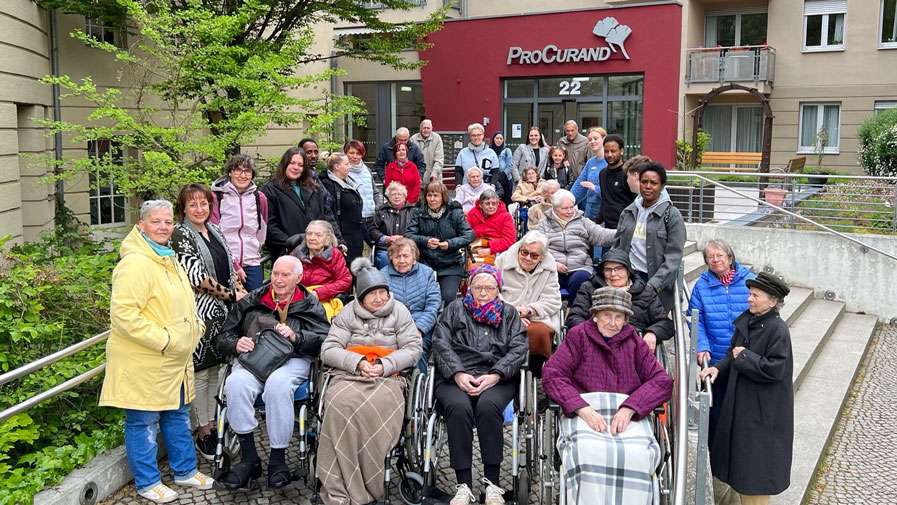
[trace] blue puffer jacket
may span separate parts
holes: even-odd
[[[710,365],[724,357],[729,347],[734,330],[733,320],[748,309],[749,289],[744,282],[748,279],[753,279],[757,275],[735,261],[735,274],[732,281],[728,287],[724,286],[714,274],[708,270],[703,272],[693,289],[689,305],[689,313],[696,307],[699,311],[699,319],[697,352],[709,351],[711,355]]]
[[[386,277],[391,292],[397,300],[405,305],[411,313],[412,317],[417,328],[423,333],[429,332],[436,323],[437,314],[441,301],[440,288],[436,281],[433,270],[428,266],[418,262],[405,275],[396,271],[391,264],[381,269],[381,273]]]

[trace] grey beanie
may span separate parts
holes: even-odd
[[[358,257],[352,261],[350,268],[351,272],[356,278],[356,297],[359,301],[363,299],[366,294],[375,289],[382,288],[389,291],[389,286],[386,278],[380,271],[373,267],[369,259],[365,257]]]

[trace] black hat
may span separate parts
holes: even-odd
[[[784,281],[773,275],[762,271],[755,279],[749,279],[744,282],[749,287],[754,287],[763,291],[778,299],[782,300],[790,293],[790,289]]]
[[[352,261],[350,270],[356,277],[356,293],[357,299],[362,300],[366,294],[375,289],[382,288],[389,291],[389,286],[386,278],[380,271],[373,267],[369,259],[364,257],[359,257]]]
[[[628,274],[631,278],[632,274],[632,270],[629,258],[629,254],[621,249],[617,248],[610,248],[603,256],[597,267],[597,272],[602,278],[604,265],[608,262],[614,262],[622,264],[627,268]]]

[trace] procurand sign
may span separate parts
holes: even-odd
[[[633,32],[627,25],[622,25],[613,17],[606,17],[598,22],[593,29],[593,34],[604,39],[608,46],[603,46],[576,48],[559,48],[553,44],[547,44],[543,48],[534,50],[525,50],[517,45],[509,48],[507,60],[507,65],[516,64],[524,65],[544,63],[548,64],[561,63],[589,62],[599,62],[608,60],[619,48],[624,58],[630,60],[624,46],[625,39]]]

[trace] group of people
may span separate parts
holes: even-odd
[[[629,468],[652,474],[658,455],[641,445],[579,435],[589,433],[638,438],[647,415],[670,398],[673,382],[654,357],[655,346],[674,335],[670,312],[685,239],[685,223],[664,190],[668,178],[664,166],[640,155],[623,162],[624,139],[592,127],[585,138],[571,122],[558,147],[547,148],[537,127],[529,129],[528,143],[510,155],[499,131],[487,148],[483,125],[470,125],[470,144],[457,156],[467,181],[452,198],[442,179],[441,140],[426,120],[415,137],[402,130],[378,154],[375,170],[386,184],[382,199],[361,143],[353,140],[327,159],[319,175],[317,144],[308,138],[284,152],[270,180],[259,189],[253,181],[258,172],[252,157],[236,154],[226,163],[224,174],[210,186],[194,183],[183,186],[174,205],[161,199],[143,202],[138,223],[121,244],[121,262],[114,271],[107,372],[100,403],[125,409],[128,458],[140,496],[164,504],[178,495],[162,482],[156,463],[155,431],[161,428],[177,485],[208,489],[213,480],[197,470],[195,453],[212,460],[217,442],[215,411],[220,363],[233,362],[224,385],[228,422],[240,442],[241,459],[218,484],[226,490],[246,490],[264,473],[254,437],[256,397],[262,397],[271,450],[266,470],[270,488],[290,486],[293,476],[284,456],[294,432],[293,395],[317,359],[330,370],[317,463],[325,503],[368,503],[383,494],[383,458],[399,438],[408,384],[399,372],[435,364],[437,400],[446,419],[451,464],[458,485],[451,505],[473,503],[472,454],[474,426],[479,436],[487,505],[503,504],[500,476],[503,412],[515,393],[524,361],[567,416],[558,444],[567,467],[575,503],[593,503],[609,491],[592,476],[598,444],[625,452]],[[779,493],[789,477],[769,474],[790,464],[790,444],[779,443],[790,428],[790,339],[776,311],[789,288],[766,273],[754,279],[722,241],[712,241],[703,252],[709,269],[700,279],[689,302],[699,310],[699,359],[710,361],[704,373],[715,380],[711,432],[713,473],[747,497]],[[263,334],[290,342],[292,353],[277,369],[261,374],[241,358],[254,350]],[[528,232],[519,237],[504,198],[529,205]],[[262,244],[276,258],[268,282],[262,280]],[[650,481],[628,487],[634,497],[650,491]],[[780,402],[758,412],[745,401]],[[768,442],[762,447],[741,437],[747,431]],[[195,441],[188,428],[191,405],[197,421]],[[364,255],[364,242],[375,245],[374,264]],[[475,261],[464,264],[465,249]]]

